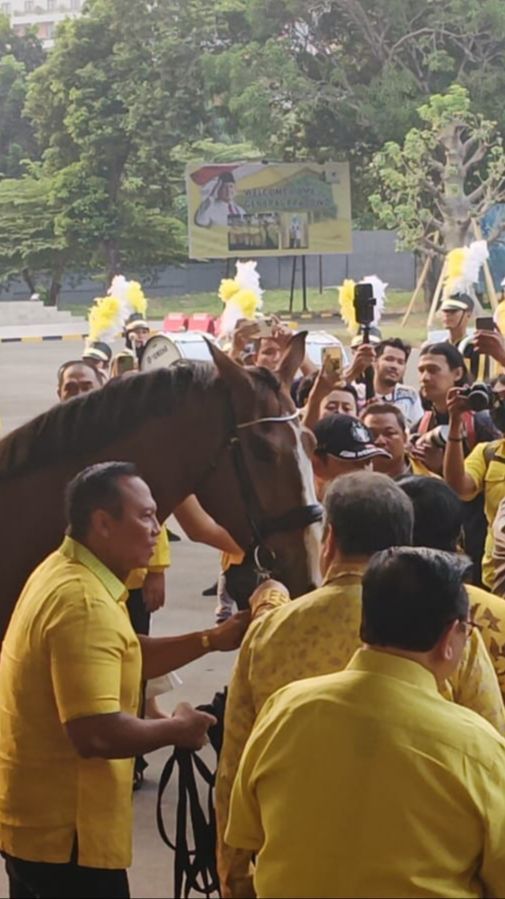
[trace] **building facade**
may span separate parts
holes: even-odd
[[[58,24],[69,16],[74,16],[80,13],[84,0],[0,0],[0,12],[9,15],[14,32],[23,35],[28,27],[35,27],[40,40],[45,48],[49,48],[53,45],[55,30]]]

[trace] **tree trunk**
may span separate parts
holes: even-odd
[[[51,275],[51,282],[48,294],[48,305],[57,307],[62,285],[61,281],[64,271],[64,267],[62,263],[58,263],[53,268]]]
[[[31,272],[30,272],[29,268],[24,268],[22,271],[22,276],[29,289],[31,295],[37,292],[36,286]]]
[[[447,126],[440,134],[440,141],[444,148],[446,158],[443,179],[443,223],[442,232],[446,254],[452,250],[466,245],[472,218],[472,207],[465,190],[466,173],[465,169],[463,144],[461,138],[461,134],[464,128],[460,123],[454,122]]]
[[[106,263],[106,272],[107,286],[109,286],[115,276],[121,273],[121,259],[118,241],[114,239],[104,241],[104,248]]]

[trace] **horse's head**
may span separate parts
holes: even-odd
[[[314,448],[314,437],[302,427],[288,389],[303,359],[306,335],[301,334],[292,338],[283,356],[277,377],[264,369],[242,368],[213,345],[211,351],[221,379],[227,387],[230,438],[226,451],[221,454],[215,469],[198,491],[198,496],[211,514],[219,513],[219,520],[245,549],[255,548],[257,561],[287,585],[293,596],[301,595],[319,582],[320,510],[316,500],[310,456]],[[226,501],[223,516],[223,497]]]

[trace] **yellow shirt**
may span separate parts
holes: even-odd
[[[364,566],[356,566],[356,570],[330,571],[323,587],[265,615],[251,625],[244,639],[235,664],[229,688],[225,714],[224,740],[218,768],[216,787],[216,803],[218,846],[218,868],[224,897],[252,896],[249,870],[250,854],[227,846],[224,839],[231,791],[243,750],[258,714],[266,700],[278,689],[293,681],[343,670],[360,645],[361,603],[361,582]],[[491,722],[501,733],[505,735],[505,712],[497,678],[479,632],[475,631],[467,642],[464,656],[458,670],[446,687],[445,695],[460,704],[468,706]]]
[[[478,624],[482,637],[492,661],[499,682],[502,695],[505,700],[505,599],[489,592],[472,585],[466,585],[471,605],[471,614],[474,621]]]
[[[122,869],[131,863],[132,795],[132,760],[81,759],[70,740],[63,724],[75,718],[121,712],[137,715],[141,677],[141,654],[138,640],[131,626],[124,602],[128,595],[124,585],[85,547],[67,537],[58,551],[50,555],[31,575],[18,601],[4,640],[0,661],[0,849],[27,861],[61,863],[69,861],[76,833],[81,866]]]
[[[254,881],[258,897],[462,897],[505,896],[505,740],[480,716],[444,700],[438,693],[433,675],[418,663],[380,652],[360,649],[343,672],[305,680],[283,688],[265,704],[246,747],[233,790],[226,841],[257,853]]]
[[[155,548],[147,568],[132,569],[126,583],[127,590],[141,589],[143,585],[148,572],[161,572],[170,566],[170,545],[166,527],[163,526],[157,539]]]
[[[493,551],[493,542],[492,527],[500,502],[505,496],[505,439],[497,442],[495,454],[504,458],[504,462],[491,461],[487,464],[484,453],[488,443],[481,443],[476,446],[465,460],[465,472],[471,477],[475,484],[475,490],[467,499],[472,499],[484,492],[484,509],[488,524],[483,561],[483,581],[489,589],[493,589],[494,571],[492,559]]]

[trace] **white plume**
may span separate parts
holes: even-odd
[[[376,301],[376,304],[374,308],[374,316],[373,325],[378,326],[385,308],[387,282],[383,282],[377,275],[371,275],[363,278],[360,283],[367,283],[372,285],[373,291],[373,295]]]

